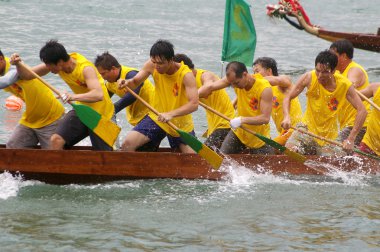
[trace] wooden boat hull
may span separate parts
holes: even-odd
[[[198,155],[167,152],[137,152],[133,153],[114,151],[116,152],[94,151],[83,149],[61,151],[33,149],[6,149],[4,147],[0,149],[0,170],[20,174],[26,179],[33,179],[53,184],[86,183],[96,183],[116,180],[137,179],[167,178],[172,179],[200,179],[215,180],[228,179],[227,167],[234,169],[239,165],[259,173],[264,173],[298,175],[323,175],[334,169],[345,171],[357,171],[368,174],[378,174],[380,170],[379,161],[367,159],[345,159],[341,160],[311,156],[305,165],[292,160],[283,155],[275,155],[269,156],[242,154],[230,155],[224,162],[221,169],[217,171],[213,170],[207,162]]]

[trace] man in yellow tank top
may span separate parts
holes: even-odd
[[[206,109],[206,114],[208,126],[207,133],[207,138],[205,144],[211,148],[219,150],[225,138],[230,131],[230,127],[229,122],[212,112]],[[214,92],[208,97],[199,97],[202,102],[211,107],[230,118],[234,117],[235,112],[230,98],[227,93],[225,89],[221,89]],[[174,60],[179,63],[182,62],[189,67],[192,72],[193,73],[197,83],[197,88],[200,88],[201,86],[208,85],[220,79],[212,72],[200,69],[196,69],[191,59],[187,55],[183,54],[175,54]]]
[[[244,126],[266,137],[270,138],[270,128],[269,123],[271,115],[272,103],[273,96],[271,87],[268,81],[263,78],[255,78],[254,75],[249,74],[245,65],[241,62],[233,61],[228,64],[226,68],[226,76],[218,81],[202,86],[199,90],[199,97],[207,97],[214,91],[222,89],[232,85],[237,96],[237,116],[230,121],[230,125],[232,129],[228,134],[222,144],[221,149],[222,153],[230,154],[247,152],[254,154],[273,154],[275,150],[252,134],[240,128],[244,123]]]
[[[380,156],[380,111],[374,107],[371,112],[368,122],[367,130],[360,144],[359,149],[364,152],[374,155]],[[372,83],[366,88],[360,92],[369,98],[373,97],[373,101],[376,105],[380,106],[380,83]]]
[[[127,135],[122,145],[122,149],[126,151],[135,151],[140,147],[149,142],[155,146],[159,146],[163,138],[167,135],[170,146],[174,149],[179,149],[183,152],[190,153],[195,153],[192,149],[182,141],[178,133],[170,128],[166,122],[171,122],[184,131],[194,135],[194,126],[191,113],[197,110],[198,106],[198,96],[195,78],[190,70],[186,65],[178,63],[174,61],[174,47],[169,41],[163,40],[159,40],[151,47],[150,54],[150,59],[145,63],[143,67],[133,78],[126,80],[119,80],[119,84],[121,89],[127,86],[134,89],[141,83],[145,81],[149,76],[153,77],[155,85],[155,94],[153,103],[153,107],[159,112],[158,116],[151,113],[140,121]]]
[[[343,149],[349,151],[353,149],[354,144],[354,140],[359,132],[366,118],[367,112],[364,106],[350,81],[339,73],[335,71],[338,60],[336,55],[327,49],[319,53],[315,61],[315,70],[308,72],[301,76],[295,85],[284,99],[283,105],[284,119],[281,126],[285,129],[289,129],[291,125],[291,118],[289,112],[290,101],[296,97],[307,87],[306,97],[307,101],[306,110],[301,123],[296,126],[322,137],[332,140],[336,139],[338,132],[337,120],[339,111],[345,99],[357,110],[354,126],[348,137],[343,143]],[[317,140],[297,131],[292,134],[285,146],[290,149],[305,154],[332,155],[330,146],[326,146],[325,141]]]
[[[364,68],[353,60],[354,50],[352,43],[348,40],[343,39],[333,42],[330,47],[330,50],[336,54],[338,58],[337,70],[344,76],[349,79],[357,90],[362,90],[369,86],[369,81],[367,73]],[[339,141],[342,141],[346,139],[352,129],[355,119],[356,111],[348,101],[344,101],[340,112],[338,116],[340,127],[340,132],[338,138]],[[362,127],[355,140],[355,145],[359,145],[366,131],[367,123],[369,116],[364,123]],[[370,104],[364,100],[364,104],[368,112],[370,112]]]
[[[25,103],[26,107],[21,119],[16,127],[13,131],[11,136],[6,145],[7,148],[31,148],[37,146],[39,142],[42,149],[49,149],[50,138],[55,131],[57,127],[59,120],[64,113],[64,108],[60,102],[55,97],[51,91],[43,84],[37,80],[20,80],[16,68],[10,65],[9,59],[4,57],[3,53],[0,50],[0,88],[22,99]]]
[[[32,68],[40,77],[49,73],[58,74],[66,83],[74,93],[65,92],[63,96],[64,102],[77,102],[89,106],[103,116],[106,120],[110,120],[114,115],[114,107],[104,84],[104,81],[94,65],[83,56],[78,53],[74,53],[68,54],[63,45],[54,40],[50,40],[40,49],[40,59],[45,62]],[[71,147],[89,135],[94,150],[105,150],[112,151],[112,148],[93,132],[82,123],[76,114],[75,110],[71,110],[65,116],[58,126],[56,131],[51,138],[51,149],[62,149]],[[35,77],[17,65],[19,72],[23,79],[32,79]],[[12,57],[14,62],[22,61],[16,53]]]
[[[256,74],[260,74],[271,84],[273,93],[272,108],[272,118],[275,124],[277,130],[280,135],[273,139],[281,145],[284,145],[291,135],[293,131],[293,129],[286,130],[282,129],[281,124],[284,118],[283,113],[283,100],[286,94],[288,94],[292,86],[292,83],[290,77],[286,75],[278,75],[277,65],[276,61],[272,58],[268,57],[260,57],[254,61],[253,66],[253,72]],[[301,120],[302,116],[302,112],[301,105],[297,96],[296,98],[292,100],[290,107],[290,114],[292,126],[296,126]]]

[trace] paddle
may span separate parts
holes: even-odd
[[[369,99],[363,94],[359,91],[355,89],[356,93],[364,100],[371,104],[373,107],[379,111],[380,111],[380,107],[375,103],[371,100]]]
[[[186,132],[181,130],[171,122],[170,121],[166,123],[172,128],[178,132],[184,142],[188,145],[197,153],[209,162],[214,169],[218,169],[221,165],[223,158],[211,149],[205,145],[193,136]],[[140,101],[154,113],[159,116],[159,112],[156,110],[148,103],[131,89],[127,86],[125,88],[135,97]]]
[[[302,130],[303,129],[296,128],[292,126],[291,128],[304,134],[306,134],[318,139],[322,140],[331,144],[341,147],[343,147],[343,144],[339,142],[322,137],[310,132]],[[368,157],[373,159],[380,160],[380,157],[375,156],[364,152],[356,148],[354,148],[353,151],[360,154]]]
[[[287,155],[293,159],[299,162],[303,163],[308,159],[304,156],[300,154],[290,150],[284,146],[281,145],[273,140],[262,135],[254,131],[243,126],[240,126],[240,128],[254,135],[264,142],[283,153]],[[231,119],[219,112],[205,104],[201,102],[199,102],[200,105],[226,120],[230,121]]]
[[[78,117],[81,121],[84,124],[112,148],[119,134],[120,130],[121,130],[119,126],[110,120],[105,119],[101,114],[94,110],[90,107],[82,104],[78,104],[69,102],[74,109]],[[28,66],[21,62],[18,64],[24,68],[45,85],[55,93],[61,97],[63,96],[57,89],[43,79],[37,74]]]

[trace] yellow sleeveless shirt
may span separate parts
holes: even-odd
[[[146,115],[148,114],[149,110],[141,101],[137,100],[127,107],[126,108],[126,116],[129,123],[134,126]],[[150,104],[152,104],[153,99],[154,95],[154,87],[152,83],[147,78],[144,83],[138,95]],[[123,97],[127,92],[124,90],[118,88],[117,82],[106,82],[106,86],[109,91],[119,96],[119,97]],[[130,71],[138,71],[137,69],[124,66],[121,66],[120,78],[125,78]]]
[[[364,136],[362,141],[369,147],[378,155],[380,156],[380,113],[377,109],[373,108],[370,115],[369,119],[366,133]],[[380,106],[380,88],[378,88],[373,98],[373,102],[379,106]]]
[[[100,114],[106,119],[111,119],[114,113],[114,106],[108,94],[107,88],[104,84],[104,80],[98,72],[95,66],[83,56],[77,53],[71,53],[70,57],[76,60],[76,65],[74,71],[71,73],[66,73],[62,71],[59,72],[59,76],[66,82],[75,94],[87,93],[89,90],[86,85],[84,76],[83,71],[85,67],[92,67],[96,71],[97,77],[101,86],[103,93],[104,97],[102,101],[92,103],[86,102],[78,102],[79,104],[83,104],[88,106],[92,108]]]
[[[338,115],[339,125],[340,123],[340,129],[342,129],[346,127],[352,127],[354,124],[357,111],[349,102],[346,98],[343,102],[341,111]],[[349,70],[354,67],[358,67],[359,68],[365,73],[366,79],[365,83],[361,86],[355,89],[360,90],[361,90],[369,86],[369,82],[367,73],[362,66],[353,61],[346,67],[346,68],[344,72],[341,74],[346,77],[347,77],[348,73]],[[367,111],[370,113],[371,108],[369,103],[367,101],[363,101],[363,103]],[[369,116],[367,116],[366,120],[363,125],[363,127],[367,127],[368,120]]]
[[[41,128],[50,124],[57,120],[62,116],[64,112],[64,108],[57,98],[56,99],[51,90],[38,80],[36,78],[31,80],[18,80],[17,82],[6,88],[3,90],[11,93],[16,96],[20,97],[25,103],[26,107],[21,119],[20,119],[19,123],[27,127],[32,128]],[[9,71],[9,59],[5,57],[7,66],[5,72],[5,73]]]
[[[347,78],[337,72],[334,73],[334,76],[336,84],[336,89],[332,92],[330,92],[323,87],[318,81],[315,71],[314,69],[311,73],[312,78],[310,86],[306,93],[307,101],[307,105],[305,113],[301,121],[306,124],[310,132],[322,137],[330,139],[336,139],[338,135],[338,130],[337,119],[340,108],[341,109],[343,102],[346,98],[347,91],[352,84]],[[321,147],[326,144],[324,141],[315,139]]]
[[[154,70],[153,75],[155,86],[155,93],[153,102],[153,106],[157,111],[162,113],[171,111],[176,109],[180,107],[188,102],[186,91],[183,81],[184,76],[188,73],[192,73],[188,66],[181,62],[181,66],[175,73],[171,75],[165,74],[161,74]],[[193,122],[191,113],[183,116],[173,118],[171,121],[174,124],[180,129],[186,132],[191,132],[194,128]],[[180,135],[165,123],[160,122],[157,120],[157,116],[154,113],[150,112],[149,113],[150,118],[166,132],[171,135],[177,137]]]
[[[221,89],[215,91],[211,93],[211,95],[206,98],[201,98],[200,101],[209,106],[213,108],[230,118],[234,118],[235,112],[231,100],[225,89]],[[211,135],[216,129],[229,129],[230,127],[229,121],[224,119],[212,112],[206,109],[206,116],[208,124],[207,137]],[[207,70],[197,69],[196,78],[197,88],[199,89],[202,85],[201,75]]]
[[[266,79],[260,78],[255,77],[255,81],[251,89],[247,91],[244,89],[234,88],[235,92],[237,96],[237,110],[238,116],[249,117],[254,117],[260,115],[261,113],[260,105],[262,93],[266,88],[271,88],[270,83]],[[265,145],[265,143],[252,134],[247,132],[240,128],[238,128],[235,132],[236,135],[243,144],[250,148],[259,148]],[[266,137],[270,138],[270,128],[269,124],[259,125],[252,125],[244,124],[244,126]]]

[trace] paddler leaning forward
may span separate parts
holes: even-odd
[[[140,71],[131,79],[118,81],[121,89],[127,86],[134,89],[152,74],[155,86],[155,92],[153,102],[153,106],[160,114],[157,116],[151,112],[140,121],[127,135],[122,145],[122,150],[129,151],[134,151],[148,142],[152,142],[151,145],[159,146],[162,140],[167,136],[171,147],[185,153],[195,153],[192,149],[184,143],[177,132],[171,128],[166,122],[171,122],[180,129],[190,134],[195,135],[194,130],[194,126],[191,113],[197,110],[198,106],[198,94],[195,79],[190,69],[182,63],[178,63],[174,61],[174,47],[169,41],[163,40],[159,40],[151,47],[150,54],[150,58],[144,65]]]
[[[315,60],[315,70],[303,74],[285,98],[283,105],[284,119],[281,126],[285,129],[289,129],[291,125],[291,120],[289,112],[290,101],[295,98],[307,87],[306,97],[307,101],[306,110],[301,122],[296,127],[310,132],[327,139],[334,140],[338,137],[338,115],[345,99],[357,110],[357,112],[354,125],[347,139],[343,140],[343,149],[349,151],[353,150],[354,144],[354,140],[362,127],[367,115],[365,107],[355,91],[354,87],[348,79],[336,71],[335,72],[338,60],[336,55],[330,51],[326,50],[319,53]],[[323,141],[297,131],[295,131],[286,143],[286,147],[302,154],[335,155],[339,150],[327,144]]]

